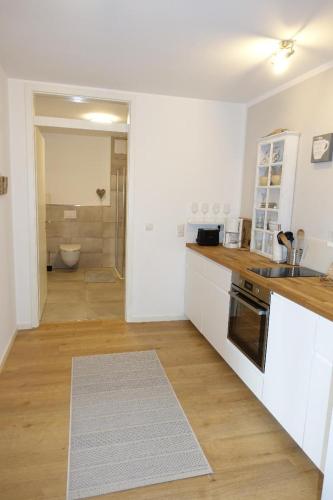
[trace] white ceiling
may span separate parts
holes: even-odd
[[[333,59],[333,0],[149,0],[0,0],[0,62],[10,77],[155,93],[243,102],[247,102],[304,73]],[[283,76],[273,75],[268,58],[280,38],[297,38],[297,49],[290,68]]]

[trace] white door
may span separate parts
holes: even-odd
[[[45,141],[39,129],[37,127],[35,130],[36,168],[38,203],[37,209],[38,219],[38,263],[39,299],[39,319],[41,319],[46,301],[47,295],[47,251],[46,228],[46,204],[45,181]]]

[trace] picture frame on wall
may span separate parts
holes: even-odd
[[[328,162],[332,160],[333,146],[333,133],[329,133],[313,137],[312,148],[311,163],[315,163]]]

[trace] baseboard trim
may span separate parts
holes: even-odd
[[[33,325],[30,323],[22,323],[24,324],[19,324],[18,323],[17,328],[18,332],[20,330],[29,330],[37,327],[39,325]]]
[[[153,322],[177,321],[188,320],[188,318],[184,315],[179,315],[181,316],[132,316],[126,317],[126,322],[131,323]]]
[[[2,372],[9,355],[15,340],[17,335],[17,329],[12,335],[10,339],[0,360],[0,373]]]

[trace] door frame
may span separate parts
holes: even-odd
[[[25,120],[27,164],[27,188],[29,223],[29,246],[28,251],[30,264],[29,269],[30,292],[29,294],[31,317],[29,324],[23,325],[27,328],[34,328],[39,326],[38,308],[39,296],[38,263],[38,218],[37,207],[38,201],[36,183],[37,179],[34,137],[35,126],[40,126],[40,123],[35,123],[33,101],[34,95],[38,93],[72,96],[80,95],[87,98],[119,101],[128,103],[130,121],[127,130],[128,149],[127,162],[127,175],[126,190],[127,194],[126,205],[126,217],[127,223],[125,236],[126,256],[125,283],[125,321],[131,321],[131,303],[133,252],[134,227],[133,223],[134,219],[134,145],[135,115],[135,94],[128,92],[124,92],[86,87],[78,87],[70,85],[39,83],[41,82],[25,82]],[[105,131],[105,126],[101,125],[100,130]],[[95,124],[90,129],[98,130]]]

